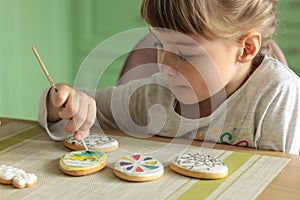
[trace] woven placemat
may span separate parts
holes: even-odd
[[[43,129],[38,126],[26,125],[19,123],[10,123],[0,127],[0,164],[12,165],[12,166],[23,169],[27,172],[36,174],[38,177],[38,182],[34,187],[25,189],[16,189],[8,185],[0,185],[0,199],[152,199],[242,199],[255,199],[260,193],[273,179],[290,160],[286,158],[282,158],[252,154],[218,150],[212,150],[210,154],[223,160],[227,165],[229,169],[229,174],[227,178],[216,180],[200,180],[182,176],[170,170],[167,165],[174,156],[187,152],[193,153],[198,152],[200,148],[195,146],[174,144],[116,136],[114,137],[120,142],[120,148],[114,152],[108,153],[108,166],[104,169],[94,174],[82,177],[73,177],[63,174],[57,167],[59,158],[64,154],[70,150],[63,146],[61,142],[52,141]],[[151,182],[140,183],[126,182],[114,176],[111,166],[120,156],[133,152],[149,154],[155,157],[166,165],[164,177]]]

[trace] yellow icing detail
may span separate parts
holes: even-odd
[[[124,160],[131,161],[133,160],[127,157],[121,157],[120,160]]]
[[[145,164],[150,165],[156,165],[157,163],[157,161],[147,161],[149,162],[145,162]]]
[[[91,162],[96,160],[98,158],[94,156],[79,156],[76,154],[72,154],[70,159],[65,159],[68,160],[74,160],[87,161]]]

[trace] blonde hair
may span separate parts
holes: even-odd
[[[276,28],[275,17],[277,0],[143,0],[141,8],[141,15],[150,26],[170,29],[187,34],[192,33],[201,35],[207,39],[220,38],[233,39],[238,42],[240,38],[250,30],[257,30],[262,36],[262,45],[258,57],[265,55],[271,55],[271,48],[270,43]]]

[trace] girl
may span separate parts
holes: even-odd
[[[39,118],[41,125],[45,127],[49,135],[56,140],[61,140],[64,136],[62,128],[67,132],[75,132],[74,137],[79,140],[86,137],[96,118],[103,128],[119,129],[124,131],[155,134],[168,137],[178,137],[183,136],[221,143],[298,154],[300,149],[300,82],[298,77],[283,64],[272,58],[270,46],[270,42],[275,29],[276,0],[142,0],[141,15],[150,26],[150,31],[155,41],[160,73],[155,74],[149,78],[132,81],[124,85],[96,91],[94,95],[95,100],[86,94],[63,84],[57,84],[58,93],[52,90],[45,93],[41,99]]]

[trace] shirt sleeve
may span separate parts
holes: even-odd
[[[261,126],[258,131],[260,134],[256,135],[258,143],[258,148],[279,151],[287,153],[299,155],[300,151],[300,82],[298,78],[294,79],[287,80],[283,87],[276,93],[278,94],[274,96],[273,100],[266,111],[265,115],[262,119]]]
[[[168,90],[166,80],[161,75],[157,74],[149,78],[141,79],[116,87],[112,87],[101,91],[97,91],[96,95],[97,111],[97,118],[101,127],[104,128],[121,130],[128,133],[151,134],[162,134],[159,132],[166,132],[166,124],[167,116],[170,115],[170,103],[174,98]]]
[[[42,94],[40,99],[38,113],[38,121],[40,125],[44,128],[50,137],[52,139],[56,141],[62,141],[66,135],[65,130],[64,132],[64,127],[67,122],[65,120],[61,120],[55,123],[51,123],[47,121],[47,96],[50,89],[51,88],[47,88]]]

